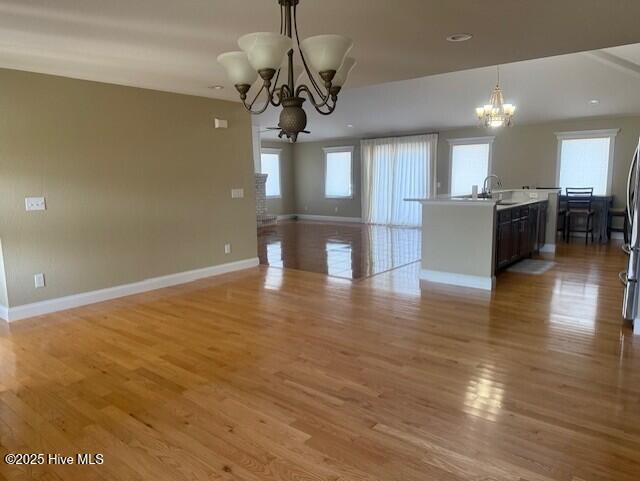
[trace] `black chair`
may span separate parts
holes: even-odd
[[[567,210],[564,208],[558,208],[557,225],[557,231],[561,231],[563,240],[566,240],[567,215]]]
[[[629,243],[629,226],[627,210],[626,208],[613,208],[608,210],[607,229],[607,234],[609,239],[611,239],[611,232],[622,232],[624,237],[624,243],[627,244]],[[622,227],[613,227],[613,220],[617,217],[623,217]]]
[[[566,188],[567,207],[566,218],[566,235],[568,240],[573,232],[585,232],[585,246],[588,242],[588,237],[591,233],[591,240],[593,243],[593,237],[594,211],[592,210],[593,196],[593,188]],[[575,229],[572,225],[572,219],[585,218],[585,225],[584,229]]]

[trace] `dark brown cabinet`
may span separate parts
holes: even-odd
[[[520,219],[515,215],[519,215],[519,211],[514,210],[513,214],[514,214],[511,225],[512,234],[511,245],[511,255],[510,262],[515,262],[519,258],[520,254]]]
[[[510,219],[508,222],[500,223],[498,224],[497,233],[497,251],[496,255],[497,261],[497,267],[501,268],[511,263],[512,253],[512,227]]]
[[[546,234],[547,212],[547,203],[545,202],[540,204],[540,207],[538,223],[538,230],[537,235],[538,233],[537,246],[538,246],[536,250],[539,252],[541,248],[545,245],[546,241]]]
[[[530,247],[529,219],[529,207],[520,209],[519,230],[519,235],[518,239],[519,243],[518,256],[520,258],[529,256],[531,252]]]
[[[528,227],[529,235],[529,251],[536,254],[539,250],[538,239],[538,230],[540,211],[540,206],[537,204],[533,204],[535,205],[530,206],[529,213],[529,223]]]
[[[545,234],[547,202],[541,202],[524,207],[515,207],[501,210],[497,212],[496,238],[496,249],[495,256],[496,270],[501,269],[521,259],[538,252],[544,241]]]

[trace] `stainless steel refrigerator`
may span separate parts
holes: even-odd
[[[628,256],[628,265],[627,270],[620,273],[620,278],[625,287],[622,314],[624,319],[634,321],[638,316],[638,302],[640,278],[640,163],[639,159],[640,151],[640,140],[635,151],[628,175],[627,190],[627,213],[629,220],[631,232],[630,243],[623,245],[623,249]]]

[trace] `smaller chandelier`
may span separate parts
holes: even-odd
[[[516,109],[515,105],[511,104],[505,104],[503,94],[499,84],[500,76],[499,65],[497,68],[497,82],[491,94],[489,104],[476,108],[476,114],[480,122],[486,127],[498,128],[505,126],[510,126]]]

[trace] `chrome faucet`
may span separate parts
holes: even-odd
[[[482,192],[484,195],[488,195],[492,194],[491,179],[495,179],[496,181],[496,186],[499,188],[503,187],[502,186],[502,182],[500,178],[495,174],[490,174],[484,179],[483,184],[483,188]]]

